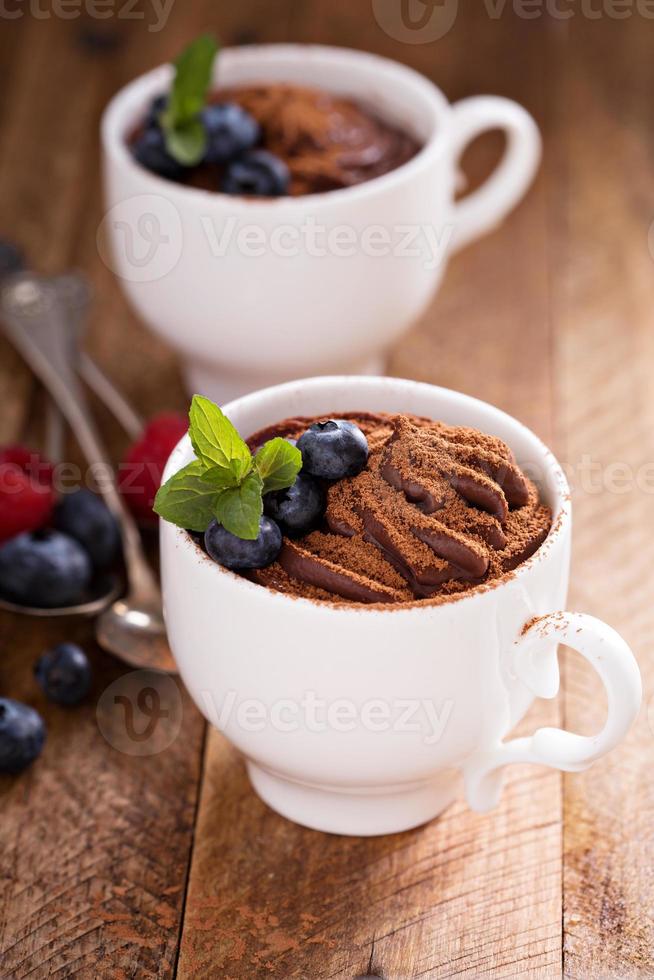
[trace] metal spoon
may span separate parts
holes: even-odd
[[[103,403],[133,442],[141,436],[143,429],[143,420],[105,374],[85,351],[76,346],[86,326],[86,315],[92,300],[92,290],[87,278],[78,272],[70,272],[53,278],[52,282],[70,315],[66,325],[75,343],[75,366],[81,378]]]
[[[15,603],[0,596],[0,609],[14,613],[40,618],[63,618],[71,616],[89,618],[97,616],[116,600],[122,592],[122,584],[119,578],[112,574],[106,573],[95,578],[83,599],[73,606],[55,607],[38,607]],[[142,425],[139,418],[121,394],[88,356],[77,350],[76,365],[85,380],[123,425],[133,439],[141,434]],[[85,319],[85,314],[91,302],[91,289],[86,279],[78,273],[69,273],[52,279],[69,315],[65,325],[70,337],[76,338],[81,335]],[[65,428],[63,416],[53,400],[48,397],[46,410],[45,454],[52,463],[60,463],[63,457]]]
[[[86,352],[76,347],[75,367],[86,384],[101,400],[133,441],[140,437],[143,429],[143,421],[122,394]],[[92,299],[92,288],[87,278],[79,272],[75,271],[56,276],[51,280],[69,313],[66,325],[72,338],[79,341],[86,325],[86,315]],[[60,413],[54,404],[50,401],[47,413],[48,434],[53,451],[48,453],[50,459],[59,461],[63,444],[63,427]],[[21,250],[10,242],[6,242],[12,261],[0,266],[0,282],[10,280],[18,273],[23,274],[29,271]]]
[[[63,618],[72,616],[83,618],[92,618],[100,614],[117,599],[122,590],[121,582],[116,576],[108,574],[98,577],[94,581],[80,603],[73,606],[57,607],[38,607],[15,603],[5,598],[0,598],[0,609],[10,612],[40,618]]]
[[[92,299],[92,288],[85,276],[78,272],[69,272],[51,279],[68,313],[65,324],[70,337],[74,356],[73,365],[84,382],[96,395],[122,427],[133,442],[139,440],[143,431],[143,421],[120,391],[85,351],[79,347],[79,342],[85,330],[88,312]],[[46,407],[45,454],[52,463],[62,462],[64,450],[65,424],[62,414],[52,399],[48,397]]]
[[[15,276],[3,286],[0,295],[0,308],[6,334],[50,394],[72,429],[89,464],[102,471],[99,489],[120,526],[129,584],[127,596],[115,601],[99,617],[96,624],[96,637],[100,645],[131,665],[175,672],[176,668],[166,638],[159,587],[143,553],[138,530],[119,493],[107,454],[90,415],[81,386],[74,368],[75,343],[66,324],[67,311],[52,281],[27,273]]]

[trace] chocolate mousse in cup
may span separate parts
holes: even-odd
[[[253,196],[254,185],[211,161],[173,180],[149,171],[138,160],[134,145],[156,98],[170,89],[173,67],[164,65],[131,82],[112,99],[101,120],[106,213],[97,240],[102,257],[117,275],[138,316],[179,351],[189,392],[201,392],[220,404],[265,385],[317,373],[380,373],[390,348],[424,311],[438,288],[450,254],[496,227],[526,194],[540,160],[540,137],[532,117],[514,101],[492,96],[470,97],[452,105],[431,81],[405,66],[365,52],[314,45],[263,45],[221,50],[216,57],[212,101],[244,108],[259,126],[257,147],[279,159],[291,178],[270,197]],[[485,184],[458,200],[460,158],[477,135],[498,128],[506,134],[505,154]]]
[[[449,390],[402,379],[337,376],[291,382],[242,397],[225,406],[223,411],[254,450],[275,435],[298,442],[304,471],[316,473],[315,437],[347,429],[366,450],[348,476],[324,480],[324,510],[315,525],[299,534],[285,534],[278,556],[264,567],[232,572],[208,556],[196,536],[163,520],[161,524],[163,592],[169,639],[183,680],[201,711],[243,755],[255,792],[276,811],[305,826],[334,833],[372,835],[400,831],[427,822],[463,793],[472,809],[485,811],[498,803],[504,766],[524,762],[580,772],[618,744],[637,715],[641,696],[640,674],[632,653],[618,634],[595,617],[565,611],[570,556],[571,502],[564,473],[550,450],[521,423],[490,405]],[[536,697],[554,697],[558,689],[557,643],[575,648],[598,672],[607,692],[608,712],[604,728],[592,737],[544,727],[529,737],[511,738],[511,731]],[[169,459],[165,481],[195,457],[187,436]]]

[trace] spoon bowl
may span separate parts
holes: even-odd
[[[123,585],[119,577],[112,575],[103,575],[94,580],[81,601],[74,605],[59,607],[39,607],[16,603],[0,595],[0,610],[40,618],[57,618],[72,617],[92,618],[103,612],[108,607],[117,600],[123,590]]]
[[[176,673],[177,669],[167,641],[160,603],[146,603],[141,598],[137,606],[133,605],[129,596],[113,602],[102,614],[96,624],[96,637],[99,644],[130,665],[142,669],[147,668],[168,673]]]

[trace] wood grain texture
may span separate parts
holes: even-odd
[[[654,904],[652,815],[654,803],[651,768],[654,751],[652,684],[654,680],[654,613],[651,598],[654,581],[654,549],[652,503],[654,488],[654,407],[651,395],[651,371],[654,360],[654,258],[647,240],[654,213],[654,190],[650,179],[654,131],[646,93],[652,81],[652,66],[645,54],[654,39],[654,25],[637,19],[618,21],[606,19],[573,25],[568,56],[561,66],[560,86],[569,94],[561,103],[557,145],[559,208],[566,222],[556,233],[553,308],[556,331],[556,387],[561,451],[573,474],[575,518],[571,604],[601,617],[620,630],[635,651],[643,677],[645,704],[626,742],[586,773],[565,778],[564,875],[565,976],[575,980],[638,979],[654,976]],[[606,701],[595,676],[573,655],[566,660],[564,714],[567,728],[589,732],[601,727]]]
[[[94,645],[89,624],[36,623],[4,614],[0,618],[0,692],[35,705],[45,718],[49,736],[42,756],[29,772],[17,778],[0,777],[0,976],[5,977],[170,977],[174,972],[198,789],[204,726],[188,696],[163,688],[161,710],[181,709],[180,732],[170,747],[152,756],[134,757],[123,752],[126,720],[122,706],[102,698],[106,689],[121,678],[134,705],[139,689],[156,684],[152,679],[141,682]],[[35,21],[26,17],[19,22],[0,22],[3,51],[20,42],[20,56],[3,61],[4,83],[12,97],[0,99],[0,184],[3,190],[1,234],[18,239],[37,269],[56,272],[76,263],[90,275],[102,300],[96,304],[90,343],[94,353],[128,389],[142,413],[183,407],[184,401],[171,354],[149,339],[128,313],[118,290],[97,257],[95,234],[101,214],[96,126],[102,105],[122,80],[115,77],[112,58],[89,49],[77,22],[58,19]],[[78,640],[90,654],[94,671],[93,691],[83,706],[70,711],[46,703],[32,676],[32,663],[45,648],[61,640]],[[27,434],[34,445],[42,438],[42,400],[33,396],[33,384],[18,360],[4,345],[0,346],[0,441],[14,441]],[[125,436],[100,414],[104,436],[116,461],[126,447]],[[142,732],[148,718],[136,716],[134,728]],[[110,338],[111,356],[105,356],[105,338]],[[81,462],[72,445],[69,459]],[[98,711],[108,736],[98,727]],[[138,47],[138,31],[130,39]]]
[[[0,976],[36,978],[55,976],[168,977],[174,974],[199,781],[204,725],[189,698],[183,692],[181,728],[173,744],[154,756],[135,758],[120,751],[125,733],[121,706],[103,706],[101,713],[117,741],[110,745],[98,728],[96,706],[109,685],[130,674],[95,647],[89,625],[26,623],[23,619],[0,615],[0,692],[33,703],[45,717],[49,737],[42,757],[29,773],[17,779],[0,778]],[[115,378],[143,415],[186,407],[174,353],[149,334],[130,312],[119,287],[97,253],[96,234],[102,215],[97,132],[101,111],[113,92],[136,74],[165,60],[206,26],[213,4],[175,5],[166,35],[148,31],[148,21],[64,21],[56,17],[0,22],[3,86],[0,95],[0,185],[4,191],[0,234],[17,239],[36,269],[55,272],[76,264],[90,277],[98,298],[92,313],[87,344],[94,357]],[[87,705],[72,712],[46,704],[32,677],[32,663],[47,646],[64,639],[79,641],[89,651],[96,676]],[[42,438],[41,401],[18,357],[0,340],[0,442],[15,441],[27,432],[34,445]],[[113,458],[118,460],[126,445],[125,437],[101,409],[94,405]],[[75,446],[68,444],[69,460],[81,463]],[[140,687],[128,688],[134,704]],[[136,719],[135,727],[143,728],[147,718]],[[170,708],[162,691],[162,710]]]
[[[225,980],[250,977],[347,979],[370,972],[385,978],[472,976],[557,976],[560,969],[560,848],[557,797],[548,774],[511,772],[503,805],[491,818],[471,814],[457,803],[429,826],[404,834],[369,839],[336,837],[302,829],[277,816],[253,796],[240,761],[219,735],[209,741],[179,965],[179,977],[219,976]]]

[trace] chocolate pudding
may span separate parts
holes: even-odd
[[[469,428],[455,427],[409,415],[342,413],[332,416],[356,422],[367,438],[370,452],[366,468],[356,476],[327,485],[327,504],[322,526],[297,539],[285,538],[278,560],[268,567],[246,573],[252,581],[289,595],[339,603],[376,603],[400,605],[457,596],[485,583],[492,584],[513,571],[539,548],[551,528],[552,512],[540,502],[538,490],[517,465],[510,449],[499,439]],[[256,434],[248,442],[253,451],[274,435],[297,439],[310,424],[330,416],[311,418],[289,418]]]
[[[282,83],[271,83],[222,89],[209,94],[207,105],[237,105],[251,116],[259,126],[259,137],[255,148],[267,151],[283,162],[288,169],[287,196],[298,196],[329,191],[356,185],[393,170],[411,159],[420,149],[419,143],[405,132],[385,122],[372,112],[355,102],[320,90]],[[179,179],[188,185],[217,192],[224,183],[226,165],[205,162],[180,172]],[[130,135],[128,142],[133,149],[144,132],[145,123]]]
[[[210,102],[236,102],[258,122],[262,133],[261,146],[284,161],[290,170],[289,196],[298,196],[352,186],[389,172],[411,159],[420,149],[418,143],[404,132],[389,125],[357,103],[319,90],[282,83],[234,88],[215,93]]]

